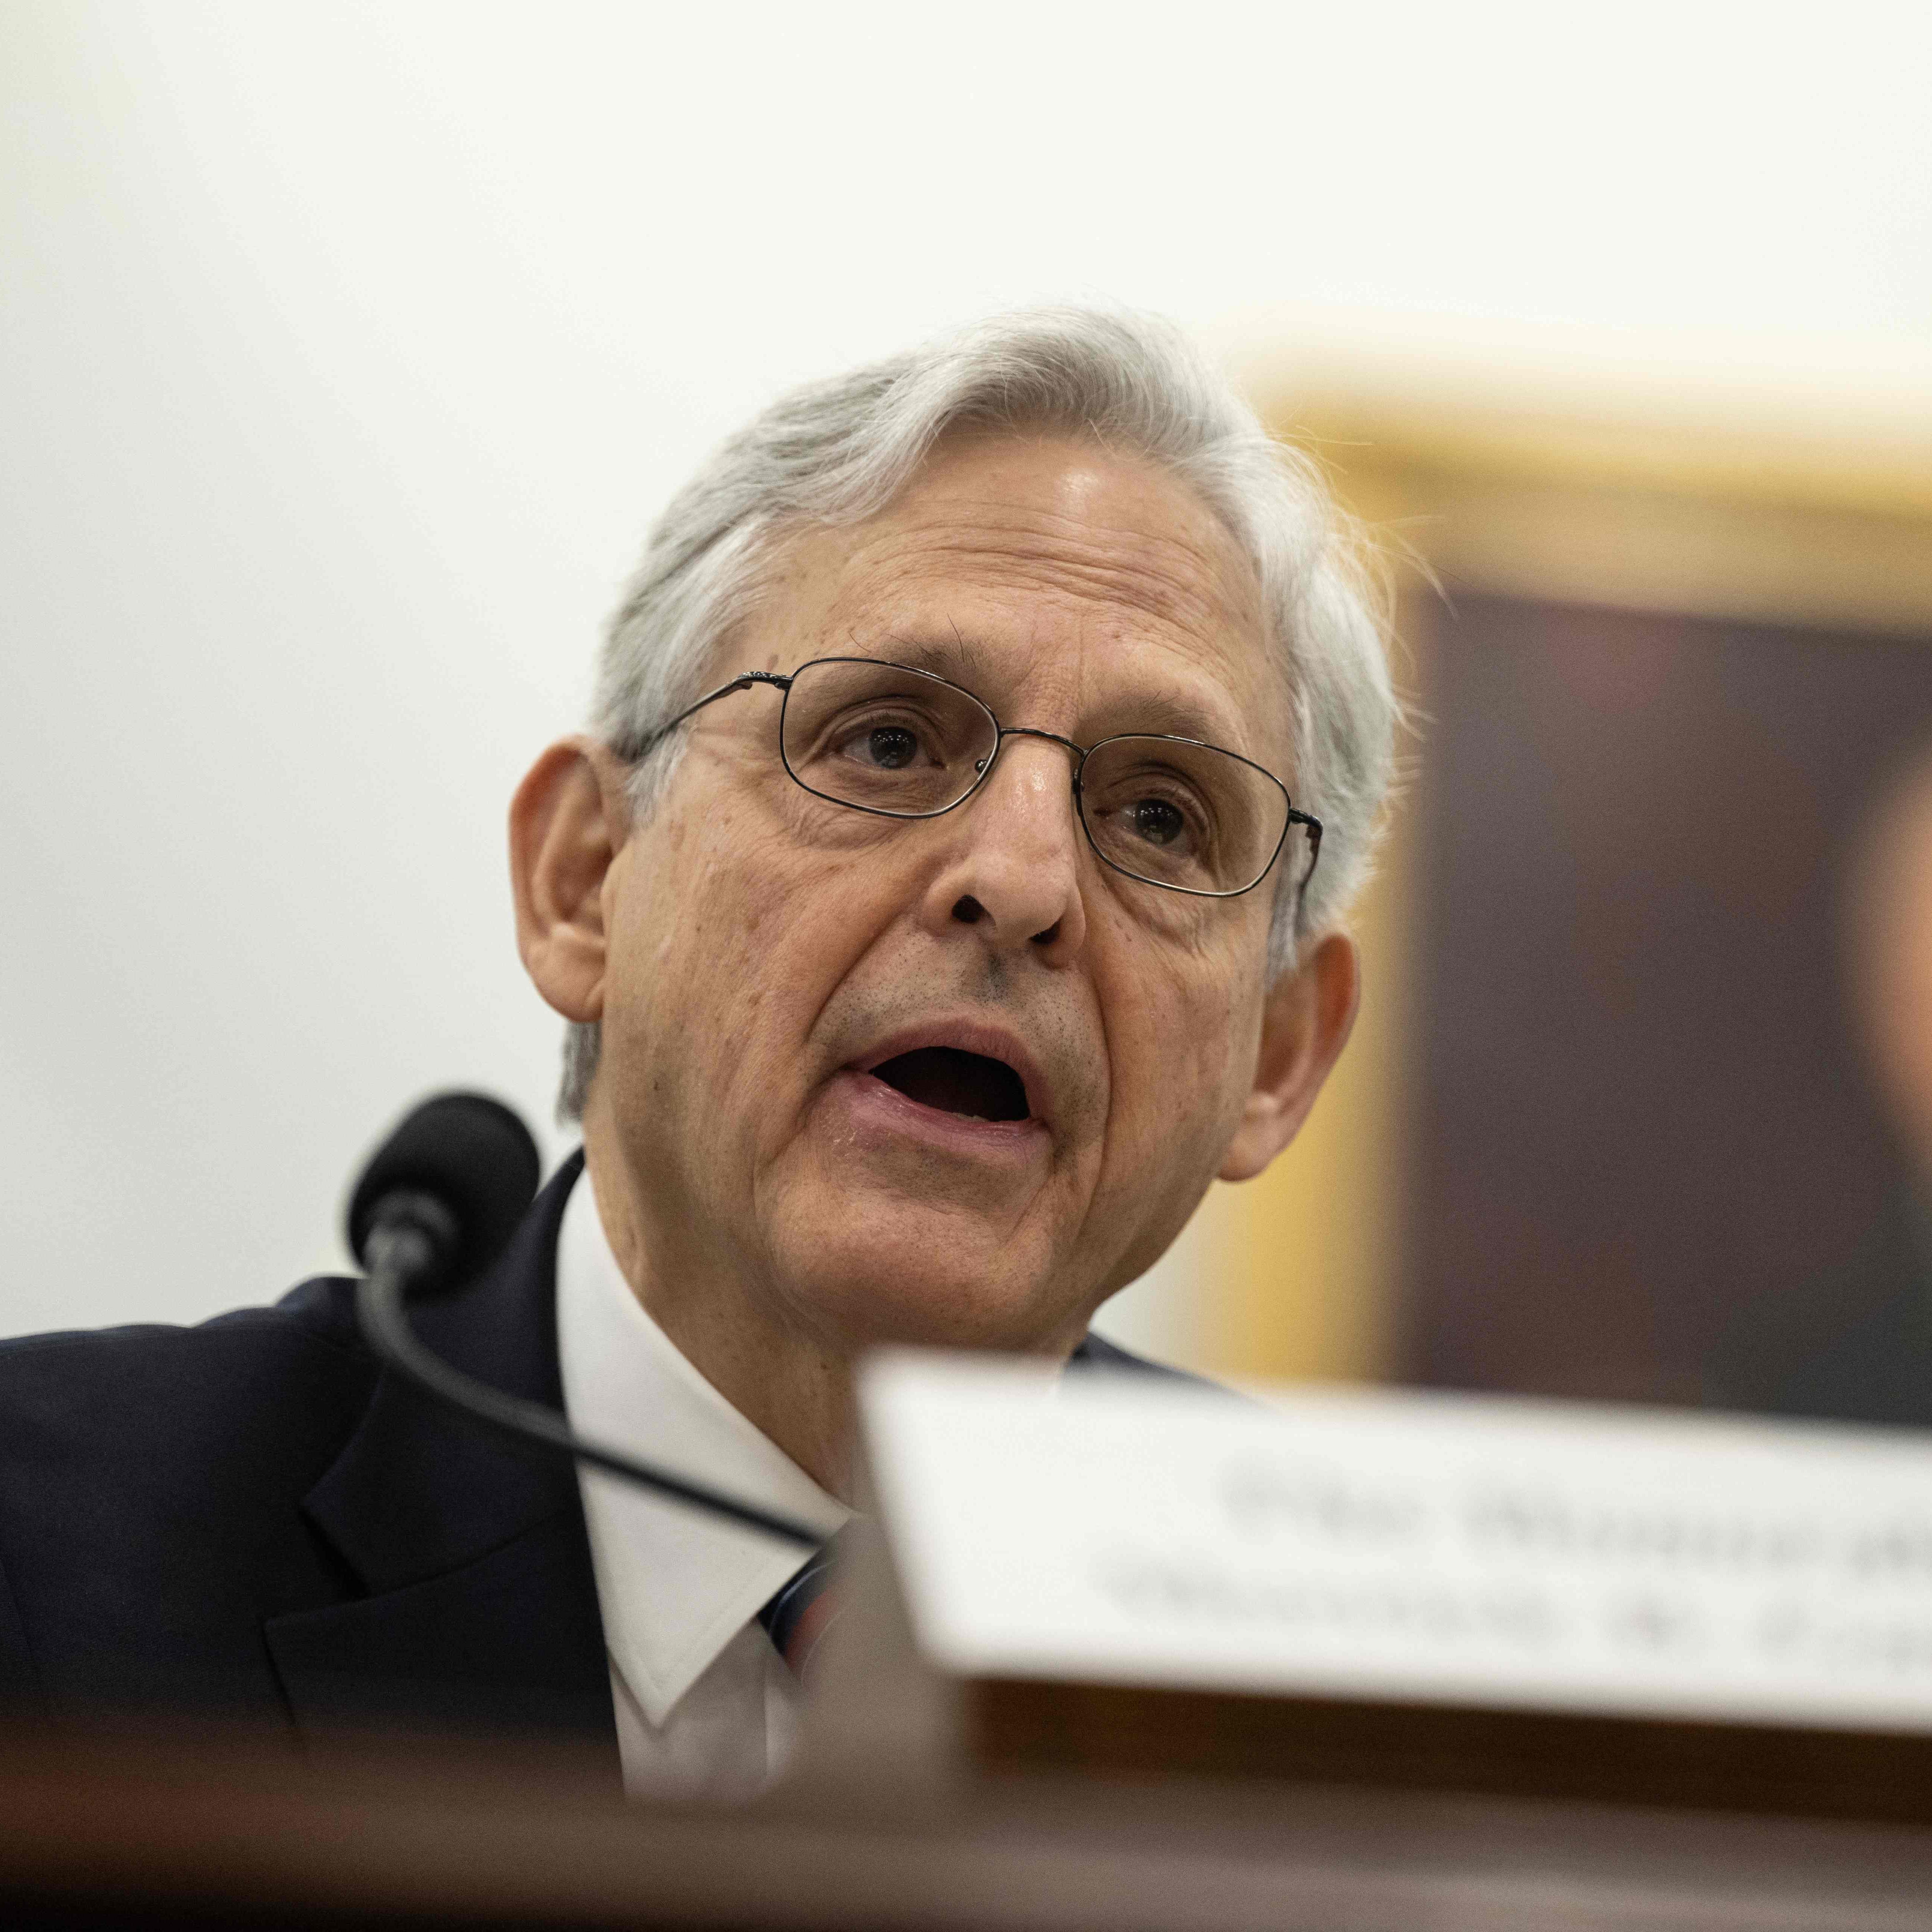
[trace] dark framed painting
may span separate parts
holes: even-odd
[[[1932,638],[1678,616],[1492,593],[1438,605],[1427,651],[1426,754],[1411,808],[1415,860],[1413,1141],[1394,1372],[1425,1384],[1702,1404],[1932,1426],[1932,1051],[1913,1046],[1913,986],[1923,986],[1921,1029],[1932,1030]]]

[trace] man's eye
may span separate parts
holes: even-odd
[[[920,749],[915,732],[904,725],[876,725],[856,734],[846,742],[846,754],[858,762],[880,770],[901,770],[913,764]]]
[[[1186,830],[1186,818],[1179,808],[1169,800],[1157,798],[1143,798],[1135,801],[1128,807],[1126,818],[1137,837],[1160,848],[1169,848],[1184,836]]]

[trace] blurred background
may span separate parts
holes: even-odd
[[[1921,5],[1273,8],[734,8],[11,2],[0,14],[0,906],[1,1330],[199,1318],[334,1264],[342,1183],[382,1126],[424,1089],[482,1084],[548,1123],[560,1028],[525,984],[512,945],[502,814],[530,758],[581,714],[598,628],[651,517],[706,449],[776,391],[1000,304],[1071,296],[1150,306],[1198,329],[1281,432],[1309,442],[1399,560],[1404,681],[1418,722],[1382,874],[1363,912],[1369,1000],[1357,1040],[1304,1140],[1262,1182],[1214,1194],[1174,1254],[1101,1325],[1216,1372],[1374,1378],[1931,1418],[1932,792],[1932,16]]]

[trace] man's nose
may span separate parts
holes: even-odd
[[[1085,912],[1081,892],[1083,844],[1072,782],[1072,750],[1056,741],[1014,734],[1003,742],[992,770],[973,796],[942,820],[950,840],[944,862],[927,888],[922,908],[927,924],[938,933],[972,926],[985,942],[1003,951],[1037,951],[1053,964],[1070,962],[1084,942]]]

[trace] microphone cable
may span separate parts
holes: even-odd
[[[406,1320],[406,1303],[411,1293],[453,1286],[472,1278],[500,1253],[534,1198],[541,1167],[534,1142],[521,1118],[502,1103],[482,1094],[454,1093],[436,1096],[413,1108],[371,1158],[359,1177],[345,1215],[350,1246],[366,1270],[356,1297],[358,1326],[371,1349],[384,1364],[434,1398],[510,1437],[541,1444],[634,1484],[800,1545],[817,1549],[827,1539],[812,1527],[676,1474],[576,1432],[561,1410],[494,1388],[446,1363],[418,1340]]]

